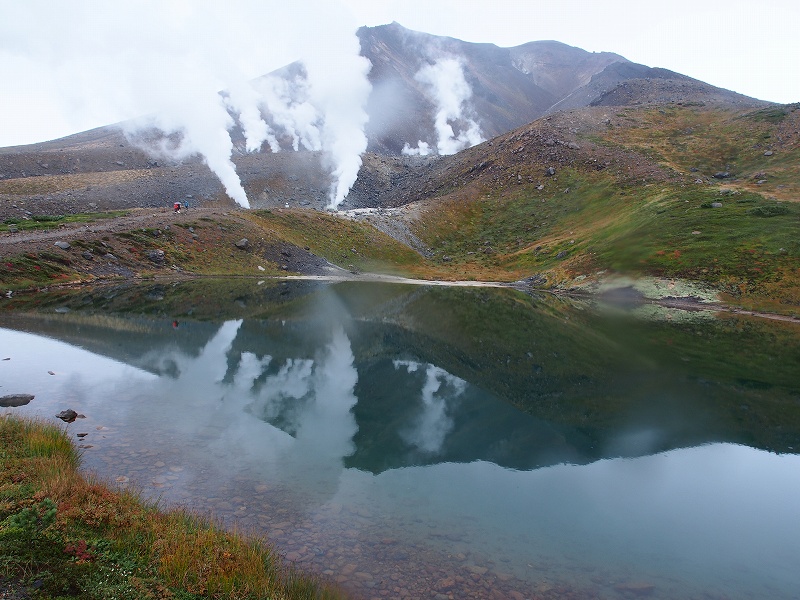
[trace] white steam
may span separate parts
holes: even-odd
[[[294,149],[322,150],[328,158],[333,175],[331,206],[339,205],[354,181],[366,143],[363,131],[366,120],[365,106],[370,87],[366,77],[370,63],[359,56],[357,24],[338,0],[304,0],[301,7],[274,0],[241,0],[235,3],[140,0],[122,3],[76,0],[66,3],[43,0],[29,0],[4,6],[0,25],[0,77],[14,94],[0,95],[0,109],[31,131],[49,131],[48,136],[11,142],[28,143],[136,118],[138,127],[157,127],[172,137],[156,149],[178,159],[200,154],[224,185],[228,194],[242,206],[250,206],[231,158],[234,150],[230,132],[235,116],[244,131],[246,151],[259,151],[266,141],[272,151],[280,151],[280,135],[287,135]],[[276,79],[255,79],[300,59],[306,64],[307,80],[278,83]]]
[[[435,125],[437,140],[436,149],[441,156],[453,154],[484,141],[479,125],[471,116],[470,100],[472,96],[472,91],[464,75],[463,66],[460,61],[454,58],[445,58],[419,69],[414,78],[425,86],[436,106]],[[402,154],[426,156],[430,151],[430,146],[421,140],[416,148],[411,148],[407,143]],[[458,133],[453,129],[457,127]]]
[[[412,148],[408,143],[404,144],[402,151],[402,155],[415,156],[428,156],[431,152],[431,147],[427,142],[420,140],[417,146]]]
[[[423,452],[430,454],[440,454],[447,436],[452,430],[455,423],[450,413],[457,398],[463,394],[466,388],[466,381],[459,378],[432,364],[425,365],[412,361],[394,360],[395,369],[405,368],[410,374],[425,368],[425,380],[421,392],[421,408],[410,427],[401,432],[401,437],[408,443]]]

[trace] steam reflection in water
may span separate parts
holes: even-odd
[[[359,430],[353,410],[371,398],[358,396],[359,372],[350,339],[341,326],[330,327],[314,354],[289,357],[237,347],[244,321],[225,321],[195,353],[166,344],[143,355],[134,367],[57,341],[0,329],[0,346],[13,360],[1,363],[2,393],[35,393],[35,401],[11,412],[49,416],[68,406],[88,416],[70,426],[70,431],[92,431],[84,463],[111,478],[122,475],[147,485],[159,471],[173,468],[170,480],[159,480],[155,494],[202,509],[204,499],[237,497],[229,511],[256,527],[261,521],[250,513],[280,510],[292,528],[313,529],[306,544],[319,549],[320,565],[339,566],[336,549],[348,544],[348,559],[377,578],[399,570],[410,581],[420,574],[386,558],[352,554],[352,545],[377,545],[380,538],[391,537],[412,550],[464,556],[467,563],[513,574],[529,586],[546,579],[576,581],[614,594],[614,583],[638,578],[654,582],[663,597],[679,597],[700,586],[737,597],[793,598],[800,587],[795,561],[800,554],[800,457],[773,454],[731,444],[716,444],[631,459],[603,459],[584,466],[561,464],[534,470],[513,470],[482,460],[438,463],[430,457],[447,455],[449,445],[481,391],[433,364],[404,359],[392,360],[390,368],[375,371],[403,378],[402,394],[413,408],[391,426],[410,455],[427,459],[414,465],[370,471],[344,466],[356,451]],[[564,442],[559,433],[530,421],[550,447]],[[269,495],[269,508],[255,492],[263,484],[286,493]],[[107,454],[136,460],[104,462]],[[225,511],[220,502],[207,507]],[[528,423],[520,412],[515,419]]]

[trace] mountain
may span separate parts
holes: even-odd
[[[417,75],[424,66],[452,57],[459,61],[471,90],[468,106],[479,125],[485,139],[490,139],[556,111],[596,105],[626,105],[646,103],[689,102],[714,102],[735,105],[758,105],[758,101],[664,69],[652,68],[631,62],[620,55],[608,52],[593,53],[555,41],[538,41],[511,48],[503,48],[490,44],[477,44],[408,30],[396,23],[382,26],[361,28],[358,32],[363,55],[373,64],[369,77],[373,87],[367,109],[370,118],[367,128],[369,151],[379,154],[398,155],[405,144],[415,145],[420,139],[435,147],[436,140],[432,138],[436,108],[430,92]]]
[[[363,52],[373,61],[369,149],[341,209],[383,209],[337,216],[304,209],[324,209],[332,177],[322,152],[245,152],[241,131],[233,130],[235,168],[253,209],[282,209],[238,214],[235,223],[192,221],[189,233],[178,226],[163,237],[164,211],[175,199],[225,212],[233,205],[214,173],[197,157],[184,160],[151,157],[113,125],[44,143],[0,150],[0,232],[18,230],[0,237],[0,251],[32,229],[51,227],[68,215],[138,207],[161,208],[135,237],[80,231],[88,255],[123,252],[125,273],[157,269],[145,252],[164,251],[158,263],[197,273],[250,273],[255,265],[275,271],[303,271],[302,264],[324,266],[324,259],[351,271],[387,271],[431,279],[525,280],[570,287],[608,272],[701,280],[735,299],[748,298],[772,311],[794,314],[800,304],[797,229],[800,187],[800,105],[774,105],[727,91],[667,70],[639,65],[611,53],[593,54],[555,42],[536,42],[509,49],[410,32],[396,24],[359,30]],[[478,124],[487,141],[450,155],[406,155],[403,147],[434,142],[435,85],[418,73],[445,64],[442,76],[457,74],[468,87],[460,125]],[[65,263],[60,255],[38,251],[28,244],[25,257],[0,263],[2,282],[48,281],[46,274],[103,276],[105,271],[80,253]],[[250,254],[218,253],[216,244],[232,244],[245,235],[255,241]],[[303,66],[294,64],[271,76],[299,77]]]

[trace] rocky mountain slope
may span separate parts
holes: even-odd
[[[373,87],[369,101],[368,150],[358,181],[342,207],[393,206],[416,198],[428,187],[431,176],[445,168],[434,158],[401,156],[402,147],[424,141],[435,147],[433,119],[437,108],[431,90],[415,76],[422,67],[449,58],[457,59],[472,93],[465,110],[479,126],[484,138],[490,139],[547,115],[574,108],[675,104],[712,104],[741,107],[758,107],[766,104],[665,70],[640,66],[612,53],[591,53],[553,41],[532,42],[510,49],[411,32],[395,24],[358,30],[363,53],[373,64],[369,77]],[[128,139],[118,126],[108,126],[45,143],[0,149],[0,218],[117,208],[165,206],[176,200],[198,203],[229,203],[221,185],[199,158],[177,161],[163,156],[153,157],[143,150],[137,140]],[[307,152],[270,152],[265,143],[260,152],[245,153],[242,133],[237,127],[231,132],[236,146],[233,159],[253,207],[285,206],[324,208],[331,179],[320,154]],[[296,76],[299,65],[289,65],[280,73],[287,77]]]

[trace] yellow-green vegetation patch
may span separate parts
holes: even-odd
[[[688,182],[696,179],[713,180],[716,176],[728,186],[744,190],[758,191],[786,201],[797,200],[800,193],[800,140],[796,132],[800,124],[800,105],[795,104],[748,111],[690,107],[673,105],[656,109],[629,109],[626,114],[635,117],[632,121],[623,121],[622,126],[610,128],[597,138],[602,143],[640,151],[666,166],[685,175]]]
[[[634,277],[649,276],[688,280],[727,292],[731,298],[756,298],[781,305],[781,312],[798,311],[800,296],[800,203],[776,201],[758,193],[696,184],[621,185],[611,174],[562,169],[557,185],[549,183],[545,190],[533,185],[516,186],[503,196],[485,194],[470,200],[443,200],[429,208],[415,233],[436,252],[436,259],[481,267],[516,279],[544,272],[550,284],[569,284],[578,277],[590,277],[603,270]]]
[[[67,215],[33,215],[29,217],[11,217],[4,219],[0,225],[0,232],[8,232],[56,228],[62,224],[73,223],[90,223],[104,219],[111,219],[127,215],[127,211],[112,211],[110,212],[86,213],[79,213]]]
[[[301,247],[307,247],[316,255],[324,257],[331,263],[346,269],[380,273],[408,275],[420,272],[425,262],[418,253],[369,225],[324,212],[293,209],[287,209],[254,211],[253,216],[258,223],[277,238]]]
[[[282,562],[265,544],[243,536],[228,533],[186,512],[161,512],[128,491],[115,491],[82,475],[77,469],[77,454],[65,431],[53,425],[0,416],[0,578],[14,583],[22,590],[19,597],[72,599],[119,598],[153,599],[180,598],[184,600],[217,599],[248,599],[339,598],[343,595],[313,578],[283,567]]]

